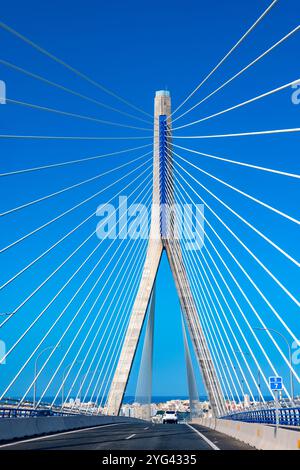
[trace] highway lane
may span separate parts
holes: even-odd
[[[172,425],[152,424],[143,423],[134,424],[121,424],[101,426],[92,428],[61,433],[53,435],[46,436],[0,445],[0,450],[179,450],[201,450],[250,449],[252,448],[236,440],[197,425],[190,426],[185,424]]]

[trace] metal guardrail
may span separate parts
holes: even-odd
[[[58,411],[51,409],[44,408],[38,409],[29,408],[7,407],[0,407],[0,418],[17,418],[36,417],[59,416],[72,416],[77,414],[75,413]]]
[[[52,406],[48,403],[41,402],[36,409],[32,401],[24,401],[20,407],[20,401],[17,399],[6,397],[0,401],[0,418],[20,418],[31,417],[54,416],[63,416],[88,415],[93,413],[85,413],[84,410],[74,408],[72,411],[64,410],[59,406]]]
[[[226,416],[222,416],[221,419],[226,419],[246,422],[251,423],[272,424],[276,424],[276,408],[270,408],[266,409],[254,410],[249,411],[245,411],[230,413]],[[300,426],[300,407],[292,407],[290,408],[279,408],[278,411],[279,424],[289,426]]]

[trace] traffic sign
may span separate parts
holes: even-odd
[[[282,377],[277,376],[271,376],[273,377],[269,377],[269,381],[270,389],[273,390],[282,390],[283,388],[283,381]]]

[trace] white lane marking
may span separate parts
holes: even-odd
[[[117,424],[100,425],[87,428],[83,428],[71,431],[57,433],[39,437],[27,439],[19,441],[14,441],[16,442],[0,445],[0,448],[11,447],[9,446],[14,446],[25,443],[33,442],[59,436],[68,435],[91,430],[99,428],[103,428],[122,425],[123,424],[128,424],[126,423],[115,423]]]
[[[144,430],[148,430],[149,428],[150,427],[145,427]]]
[[[185,425],[187,426],[200,436],[213,450],[221,450],[216,445],[205,436],[202,433],[192,426],[188,424]]]
[[[126,436],[126,440],[128,440],[134,437],[136,434],[133,434],[127,437]]]

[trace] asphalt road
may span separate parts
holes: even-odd
[[[234,439],[224,435],[197,425],[190,426],[185,424],[171,425],[137,423],[139,424],[122,424],[108,425],[56,434],[0,445],[0,450],[187,450],[237,450],[250,449],[252,448]]]

